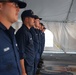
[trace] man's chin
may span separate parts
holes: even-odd
[[[18,21],[18,19],[16,19],[11,22],[12,24]]]
[[[17,18],[13,21],[17,22],[18,20],[18,18]]]

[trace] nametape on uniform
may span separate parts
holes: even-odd
[[[9,47],[5,47],[7,48],[4,48],[4,52],[8,51],[9,50],[11,49]]]
[[[16,46],[18,46],[17,43]]]
[[[32,40],[32,38],[29,39]]]

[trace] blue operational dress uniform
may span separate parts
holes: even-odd
[[[41,58],[42,46],[42,31],[40,30],[38,30],[38,34],[39,38],[38,36],[39,40],[39,52]]]
[[[39,49],[39,42],[38,33],[36,32],[37,28],[36,30],[33,26],[30,30],[30,32],[31,32],[34,44],[35,53],[35,57],[34,68],[34,75],[36,75],[37,67],[39,59],[39,55],[40,56],[38,51]]]
[[[18,55],[18,50],[14,35],[14,30],[11,26],[9,30],[7,30],[5,26],[0,22],[0,75],[21,75],[20,61],[19,54]]]
[[[38,36],[38,45],[39,45],[37,53],[35,58],[36,64],[36,72],[38,70],[37,67],[40,60],[41,54],[41,31],[39,29],[35,29],[35,31]]]
[[[28,75],[33,75],[34,71],[34,65],[35,53],[33,41],[32,36],[29,29],[26,27],[27,26],[23,24],[21,28],[17,31],[16,36],[17,42],[19,46],[19,50],[21,51],[19,51],[21,55],[23,55],[21,58],[23,58],[24,56],[25,67],[27,74]],[[23,53],[24,54],[22,54],[22,53]]]
[[[40,54],[41,56],[44,50],[45,42],[45,33],[43,32],[41,32],[41,54]]]
[[[45,36],[44,32],[43,32],[40,30],[38,30],[38,34],[39,38],[38,36],[39,40],[39,48],[40,58],[42,54],[44,49],[45,41]]]
[[[38,67],[38,74],[40,70],[42,66],[42,64],[43,62],[41,57],[44,49],[45,39],[45,35],[41,30],[37,30],[38,34],[39,42],[39,48],[38,52],[39,54]]]

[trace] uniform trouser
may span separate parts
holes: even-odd
[[[27,75],[33,75],[34,73],[34,65],[31,66],[25,65],[27,67],[25,67]]]
[[[37,69],[38,64],[40,59],[40,54],[38,52],[35,57],[34,69],[34,75],[36,75]]]
[[[25,61],[25,67],[27,75],[33,75],[34,73],[34,59],[30,60],[29,59],[25,59],[24,63]]]

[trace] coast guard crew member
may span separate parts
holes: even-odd
[[[0,0],[0,75],[22,75],[21,70],[20,63],[20,59],[18,54],[18,50],[14,34],[14,29],[11,27],[12,23],[16,22],[18,18],[18,14],[21,7],[22,8],[26,7],[26,3],[23,2],[18,0]]]
[[[31,10],[26,10],[22,12],[21,17],[23,23],[21,28],[17,31],[16,36],[17,42],[19,47],[20,53],[21,55],[24,55],[20,58],[23,59],[24,59],[25,67],[27,75],[33,75],[34,71],[34,65],[35,53],[33,41],[32,36],[30,32],[30,28],[34,25],[34,18],[33,11]],[[23,53],[24,54],[22,54],[22,53]]]
[[[40,30],[43,31],[39,34],[41,34],[41,44],[40,42],[41,49],[40,56],[40,60],[38,64],[38,68],[41,69],[42,67],[43,61],[42,56],[43,50],[44,52],[45,40],[45,35],[44,31],[46,30],[45,25],[44,27],[43,23],[40,23]]]
[[[41,55],[40,53],[41,57],[44,50],[45,42],[45,33],[44,32],[46,28],[44,27],[43,23],[40,23],[41,27],[41,32],[42,30],[41,35]]]
[[[37,70],[37,66],[40,58],[40,40],[39,39],[40,35],[39,31],[40,32],[39,28],[40,20],[42,20],[42,18],[39,18],[36,14],[35,16],[34,19],[35,17],[35,22],[34,29],[31,30],[31,33],[34,38],[33,37],[34,42],[35,54],[35,58],[34,71],[34,75],[36,75]]]

